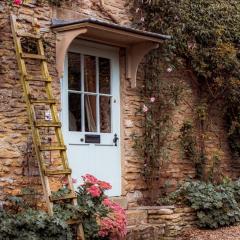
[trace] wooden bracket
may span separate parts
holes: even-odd
[[[58,74],[58,76],[61,78],[63,76],[64,68],[64,62],[67,51],[69,47],[72,42],[78,35],[84,34],[88,31],[87,30],[86,28],[82,28],[80,29],[76,29],[60,32],[57,33],[56,52],[56,66]]]
[[[143,58],[150,50],[155,49],[159,47],[159,44],[154,42],[143,42],[131,46],[127,48],[126,57],[126,78],[130,80],[131,82],[131,87],[134,88],[136,87],[136,80],[138,67],[140,63]]]
[[[134,44],[127,44],[124,46],[126,49],[126,78],[131,81],[131,87],[134,88],[136,87],[136,80],[138,67],[140,63],[143,58],[150,50],[155,49],[159,47],[159,42],[149,41],[145,40]],[[59,78],[63,77],[64,67],[64,62],[67,51],[70,45],[74,39],[78,36],[83,34],[86,36],[91,32],[88,28],[88,26],[82,26],[84,27],[72,29],[66,28],[57,31],[56,56],[56,66],[58,73]],[[112,39],[111,37],[107,42],[111,43]]]

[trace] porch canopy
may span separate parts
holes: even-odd
[[[59,76],[62,76],[64,67],[64,60],[67,50],[71,43],[75,38],[80,37],[83,39],[89,40],[114,46],[121,47],[126,49],[126,78],[130,79],[132,88],[136,86],[136,78],[138,66],[142,59],[149,51],[153,49],[158,48],[159,44],[166,40],[172,39],[170,36],[139,30],[125,26],[120,25],[99,20],[91,18],[75,20],[60,20],[54,19],[52,22],[52,29],[57,33],[56,54],[56,59],[57,69]]]

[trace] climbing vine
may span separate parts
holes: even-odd
[[[185,0],[173,1],[169,0],[155,1],[140,1],[134,0],[133,5],[135,24],[143,29],[155,32],[167,34],[172,36],[172,40],[163,43],[164,54],[165,60],[177,68],[184,63],[194,72],[197,78],[196,84],[199,91],[199,96],[201,103],[197,110],[199,128],[202,132],[199,134],[204,137],[204,131],[206,131],[205,121],[206,117],[211,111],[213,107],[219,104],[223,113],[229,144],[232,154],[235,159],[239,159],[240,155],[240,27],[239,23],[240,19],[240,2],[237,0],[211,0],[207,1],[203,0]],[[192,141],[186,150],[189,157],[195,159],[193,145]],[[201,144],[202,148],[200,152],[200,156],[204,165],[205,159],[205,145]],[[197,141],[204,141],[203,138]]]
[[[160,65],[164,65],[161,60],[160,50],[148,55],[145,60],[144,69],[144,83],[141,89],[141,95],[143,102],[140,109],[137,114],[143,115],[142,127],[143,131],[141,136],[134,135],[134,146],[144,163],[142,170],[142,175],[148,187],[148,195],[147,204],[153,204],[157,195],[159,175],[160,170],[168,160],[170,146],[169,139],[170,134],[174,128],[171,119],[171,115],[174,108],[178,103],[182,90],[181,86],[173,81],[166,81],[161,77],[163,72],[170,72],[174,70],[170,67],[166,68],[165,66],[159,67]]]

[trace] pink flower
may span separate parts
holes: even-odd
[[[100,220],[100,229],[98,233],[99,236],[102,237],[109,237],[110,240],[123,239],[126,235],[127,231],[126,230],[126,215],[123,209],[117,204],[112,202],[109,199],[104,201],[106,201],[106,203],[111,204],[111,209],[112,211],[105,217],[101,219]]]
[[[103,201],[103,205],[108,206],[106,207],[110,207],[112,205],[112,201],[110,200],[108,199],[110,198],[105,198]]]
[[[156,99],[154,98],[156,97],[151,97],[150,100],[151,103],[154,103]]]
[[[72,179],[72,183],[75,184],[77,183],[77,179],[73,178]]]
[[[110,184],[104,181],[98,181],[98,184],[101,189],[106,190],[110,190],[112,187]]]
[[[17,5],[21,5],[22,4],[22,0],[14,0],[13,3]]]
[[[173,71],[173,68],[172,67],[168,67],[167,70],[168,74],[169,73]]]
[[[93,185],[86,189],[86,191],[93,197],[99,197],[100,196],[102,192],[97,186]]]
[[[69,185],[68,184],[68,180],[65,176],[62,180],[62,182],[63,186]]]
[[[192,50],[196,48],[196,43],[194,42],[188,42],[187,45],[188,45],[188,49]]]
[[[140,21],[141,20],[143,23],[145,21],[144,17],[141,17]]]
[[[98,183],[98,179],[92,175],[91,174],[87,174],[84,176],[82,176],[83,180],[87,183],[93,184],[97,184]]]
[[[148,108],[144,103],[143,108],[142,110],[144,110],[142,111],[146,113],[148,110]]]

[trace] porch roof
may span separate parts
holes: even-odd
[[[164,40],[168,40],[172,38],[168,35],[166,35],[145,31],[126,26],[108,22],[97,19],[91,18],[83,18],[85,19],[73,20],[66,20],[52,19],[52,28],[57,32],[59,32],[83,28],[87,29],[87,32],[80,37],[86,38],[90,38],[100,42],[110,42],[115,45],[126,47],[130,44],[136,44],[142,42],[150,41],[152,42],[159,43]]]
[[[126,48],[126,78],[130,80],[132,87],[136,87],[136,78],[137,74],[138,66],[142,59],[150,50],[158,48],[161,43],[166,40],[170,40],[171,36],[150,32],[144,31],[129,27],[91,18],[84,18],[86,19],[72,20],[66,20],[52,19],[52,29],[57,33],[56,52],[56,59],[57,69],[60,77],[62,76],[64,67],[64,61],[67,50],[71,43],[75,38],[80,38],[110,45],[120,47]]]

